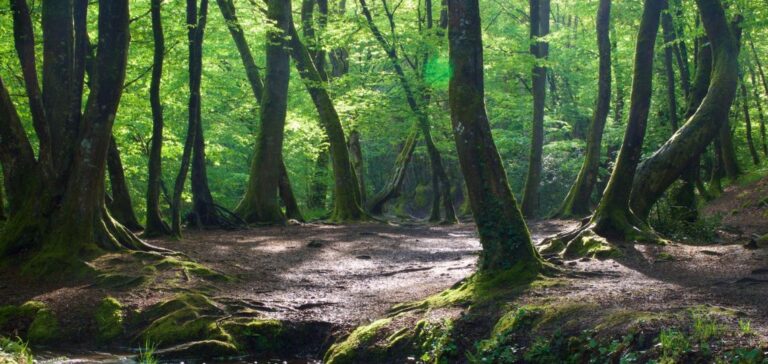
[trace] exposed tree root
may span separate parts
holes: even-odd
[[[650,226],[630,213],[620,213],[607,216],[594,216],[584,220],[579,228],[545,239],[539,249],[540,254],[545,255],[557,254],[566,258],[589,257],[603,259],[622,255],[620,243],[640,243],[663,244],[667,242],[653,231]]]

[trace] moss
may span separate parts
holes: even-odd
[[[121,303],[112,297],[105,297],[101,302],[96,310],[95,317],[98,333],[98,340],[101,342],[108,342],[115,339],[124,333],[123,320],[124,322],[123,309]]]
[[[564,255],[570,257],[589,257],[603,259],[614,257],[620,255],[619,251],[609,243],[606,239],[595,234],[586,234],[580,239],[576,239],[569,243],[564,251]]]
[[[381,330],[391,323],[392,318],[385,318],[373,322],[367,325],[359,327],[352,332],[347,338],[333,345],[326,353],[323,361],[328,364],[333,364],[354,363],[361,359],[358,352],[367,345],[372,344],[377,337],[381,335]],[[376,359],[365,355],[371,361]]]
[[[231,281],[231,278],[221,273],[215,271],[203,265],[193,261],[181,259],[174,257],[166,257],[154,266],[160,269],[177,268],[181,269],[187,276],[194,276],[209,280],[218,281]]]
[[[31,344],[47,344],[56,341],[60,335],[60,328],[57,320],[53,312],[47,308],[43,308],[38,310],[33,321],[30,325],[27,334],[27,338]]]
[[[217,307],[215,303],[206,297],[198,294],[181,294],[172,299],[152,306],[139,316],[140,322],[149,324],[140,333],[138,337],[141,342],[147,341],[164,346],[169,346],[192,341],[212,339],[231,342],[232,338],[219,326],[218,318],[225,316],[224,312]]]
[[[287,346],[285,341],[282,336],[285,330],[283,322],[277,320],[261,319],[256,320],[230,321],[223,324],[224,329],[238,342],[241,348],[250,352],[262,354],[279,352]]]
[[[216,340],[202,340],[182,344],[155,352],[153,356],[160,358],[191,358],[202,359],[221,358],[238,354],[238,348],[232,342]]]

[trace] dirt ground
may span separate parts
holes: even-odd
[[[190,258],[237,279],[231,282],[205,283],[209,293],[217,302],[239,302],[268,318],[329,322],[343,331],[381,316],[394,304],[417,300],[445,289],[473,272],[480,247],[473,225],[437,226],[418,224],[394,224],[371,223],[349,226],[310,224],[231,231],[189,231],[181,241],[155,240],[151,243],[186,253]],[[768,333],[768,249],[747,249],[743,245],[749,234],[758,232],[766,226],[751,219],[733,218],[724,222],[743,232],[729,241],[700,245],[624,246],[624,257],[607,260],[583,259],[561,262],[562,266],[582,275],[527,299],[567,300],[595,303],[603,307],[642,311],[659,311],[705,304],[731,308],[750,321],[755,332],[764,338]],[[88,328],[84,320],[103,296],[113,295],[131,309],[140,309],[189,289],[194,285],[168,287],[152,285],[126,290],[111,290],[87,284],[32,284],[6,272],[0,274],[0,305],[21,303],[32,299],[46,302],[53,308],[64,326]],[[736,210],[734,206],[745,206],[744,198],[754,198],[761,193],[753,190],[767,186],[768,178],[749,188],[730,190],[704,211],[710,215]],[[576,222],[549,220],[529,223],[535,241],[578,226]]]

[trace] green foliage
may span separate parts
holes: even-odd
[[[159,362],[155,356],[155,352],[157,348],[156,344],[152,344],[149,340],[146,340],[143,345],[143,346],[139,348],[139,353],[136,358],[136,361],[140,364],[158,364]]]
[[[662,351],[661,361],[670,360],[673,362],[675,361],[691,349],[691,345],[687,337],[680,331],[673,329],[666,329],[661,332],[659,336],[659,341]]]
[[[740,331],[745,335],[751,335],[752,333],[751,321],[749,320],[743,319],[739,319],[738,323]]]
[[[27,343],[21,340],[20,338],[12,339],[0,337],[0,364],[34,364],[34,359]]]

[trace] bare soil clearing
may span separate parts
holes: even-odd
[[[105,295],[116,297],[130,310],[140,310],[182,292],[202,290],[220,304],[245,306],[260,317],[292,321],[323,322],[334,326],[338,337],[352,328],[384,315],[392,305],[421,299],[445,289],[473,273],[480,248],[473,226],[468,224],[452,226],[367,224],[347,226],[307,224],[299,226],[260,228],[238,231],[189,231],[182,241],[155,240],[151,243],[183,252],[190,258],[236,279],[229,282],[205,282],[194,276],[169,285],[161,281],[133,288],[112,289],[86,284],[61,285],[54,282],[42,285],[23,281],[8,271],[0,275],[0,305],[17,304],[36,299],[49,304],[74,342],[90,343],[85,334],[93,330],[92,310]],[[521,297],[519,302],[577,302],[595,304],[605,308],[655,312],[699,305],[714,305],[727,307],[751,322],[759,343],[768,333],[768,249],[748,250],[736,241],[728,244],[694,246],[674,244],[664,246],[624,245],[624,256],[613,260],[583,259],[558,263],[570,272],[561,284]],[[540,242],[543,238],[575,227],[577,222],[550,220],[529,223],[535,241]]]

